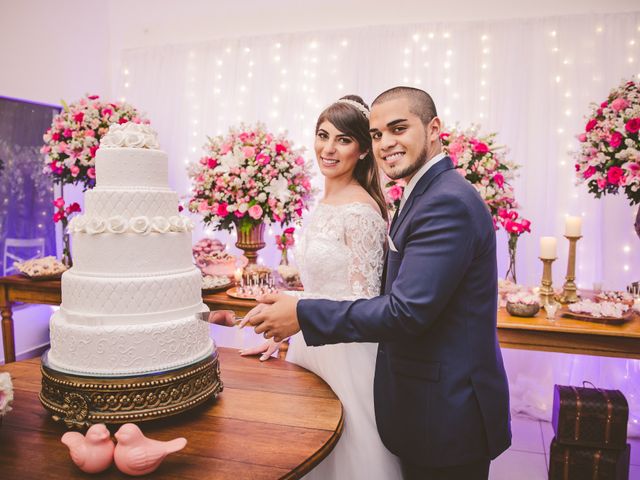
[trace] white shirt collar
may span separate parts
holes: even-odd
[[[447,156],[443,151],[433,157],[422,166],[411,179],[407,184],[404,189],[401,201],[400,208],[401,209],[415,187],[418,182],[427,172],[431,167],[441,160]]]

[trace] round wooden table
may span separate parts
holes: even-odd
[[[327,456],[338,441],[343,427],[342,406],[332,390],[316,375],[295,365],[276,359],[260,363],[256,357],[244,358],[234,349],[220,348],[221,374],[224,390],[217,399],[182,415],[139,425],[150,438],[165,440],[181,436],[189,440],[185,449],[168,457],[158,470],[146,478],[181,479],[255,479],[300,478]],[[89,476],[78,470],[69,457],[68,448],[58,441],[66,429],[51,419],[38,400],[41,379],[39,358],[0,366],[0,371],[8,371],[12,377],[14,388],[13,410],[6,415],[0,430],[0,478],[7,479],[131,478],[119,472],[114,466],[101,474]]]

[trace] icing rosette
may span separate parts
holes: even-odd
[[[107,221],[107,229],[109,233],[118,234],[126,232],[128,226],[128,222],[121,214],[116,216],[110,217]]]
[[[148,125],[131,122],[127,122],[123,124],[113,124],[109,127],[109,131],[101,138],[100,146],[107,148],[136,148],[159,149],[156,132]]]
[[[139,216],[131,219],[130,226],[131,230],[135,233],[141,234],[145,234],[149,233],[150,225],[151,223],[147,217],[143,216]]]
[[[151,223],[151,227],[153,231],[160,233],[167,233],[170,229],[171,226],[169,220],[166,218],[161,216],[157,216],[152,219]]]
[[[84,228],[87,233],[91,235],[102,233],[106,230],[106,223],[103,218],[99,217],[93,217],[88,219]]]

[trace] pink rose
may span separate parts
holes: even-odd
[[[263,209],[257,204],[250,207],[249,206],[248,212],[249,216],[254,219],[257,220],[261,218],[263,214]]]
[[[605,101],[601,103],[600,106],[602,108],[606,108],[608,105],[608,101]]]
[[[78,166],[74,165],[73,164],[70,168],[71,175],[76,178],[80,171],[80,169]]]
[[[60,137],[60,136],[59,132],[54,132],[51,137],[53,141],[59,141]]]
[[[583,174],[583,176],[586,180],[587,179],[594,175],[596,171],[596,168],[593,166],[589,166],[585,171]]]
[[[493,177],[493,179],[498,186],[499,188],[503,188],[504,184],[504,176],[500,173],[496,173]]]
[[[483,153],[487,153],[489,150],[488,146],[484,143],[482,142],[478,142],[473,147],[475,152],[485,154]]]
[[[217,212],[216,212],[218,216],[225,217],[228,215],[228,209],[227,211],[228,204],[226,203],[220,203],[218,206]]]
[[[581,142],[586,142],[587,140],[586,134],[584,133],[583,133],[578,136],[578,140]]]
[[[244,154],[245,158],[253,158],[255,155],[256,151],[254,147],[246,146],[242,148],[243,156]]]
[[[92,179],[94,179],[96,178],[95,169],[94,167],[90,167],[87,172],[87,176]]]
[[[623,135],[618,132],[613,132],[609,140],[609,145],[613,148],[617,148],[619,147],[623,140]]]
[[[205,200],[201,200],[198,205],[198,212],[203,213],[209,211],[209,206],[208,201]]]
[[[94,145],[89,148],[90,155],[93,159],[95,156],[96,152],[99,148],[99,145]]]
[[[270,163],[271,159],[272,158],[268,155],[262,152],[261,152],[257,155],[256,160],[256,162],[260,165],[264,166]]]
[[[53,201],[53,205],[58,209],[60,209],[64,208],[65,202],[63,197],[59,197]]]
[[[295,163],[300,166],[304,165],[305,161],[303,157],[301,156],[300,156],[295,159]]]
[[[611,108],[616,112],[623,110],[629,106],[629,103],[623,98],[617,98],[612,102],[611,103]]]
[[[239,210],[235,210],[237,211],[234,211],[234,215],[239,218],[240,218],[244,217],[245,213],[246,212],[240,212]]]
[[[400,199],[401,199],[404,189],[399,185],[398,184],[394,184],[393,186],[388,189],[388,193],[389,197],[392,201],[396,201]]]
[[[97,95],[91,95],[87,97],[91,100],[95,100],[99,98],[99,96]]]
[[[210,158],[207,161],[207,166],[212,169],[216,167],[218,163],[216,159]]]
[[[601,178],[597,180],[597,182],[598,188],[602,190],[603,189],[607,186],[607,180]]]
[[[276,154],[287,152],[287,148],[286,145],[278,143],[277,145],[276,143]]]
[[[230,143],[226,143],[222,145],[220,149],[220,153],[223,155],[227,153],[231,150],[231,145]]]
[[[633,133],[637,133],[640,129],[640,118],[636,117],[636,118],[631,119],[626,123],[625,128],[628,132]]]
[[[83,122],[84,117],[84,113],[83,112],[79,112],[75,114],[73,118],[75,119],[73,120],[79,123]]]
[[[93,130],[85,130],[84,134],[86,138],[87,137],[95,137],[95,131]]]
[[[613,185],[617,185],[619,184],[623,174],[623,170],[619,167],[617,166],[614,166],[610,167],[607,173],[607,180],[609,184]]]
[[[595,119],[591,119],[586,125],[585,130],[586,132],[590,132],[596,125],[597,124],[597,120]]]
[[[63,135],[66,137],[72,137],[73,133],[71,129],[67,128],[63,131]]]

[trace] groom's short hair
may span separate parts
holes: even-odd
[[[380,103],[399,98],[407,98],[409,102],[409,110],[421,119],[422,123],[426,126],[437,114],[436,106],[431,96],[423,90],[411,87],[402,86],[398,86],[385,91],[376,97],[372,104],[372,107]]]

